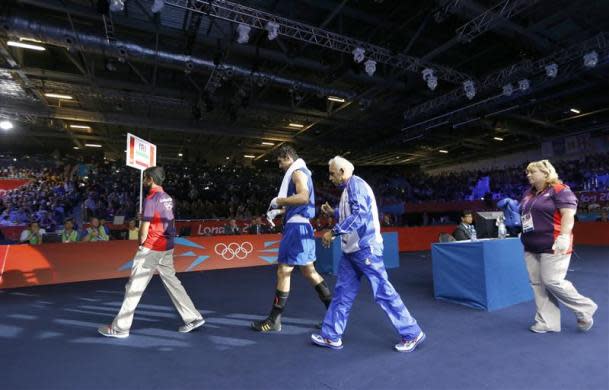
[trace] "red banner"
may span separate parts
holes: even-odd
[[[31,181],[27,179],[0,179],[0,198],[4,196],[7,192],[18,188],[29,183]]]
[[[126,277],[130,274],[132,259],[137,249],[137,243],[133,241],[111,241],[103,242],[66,244],[24,245],[0,246],[0,288],[7,288]],[[177,238],[174,253],[174,263],[177,272],[184,272],[269,265],[276,262],[279,247],[280,235],[244,235],[242,236],[230,236]]]

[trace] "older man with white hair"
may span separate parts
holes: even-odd
[[[370,186],[360,177],[353,175],[354,165],[339,155],[329,161],[329,179],[343,190],[338,208],[334,209],[327,203],[322,206],[322,211],[328,215],[333,215],[338,222],[332,229],[323,235],[323,245],[329,247],[334,237],[340,237],[341,241],[342,254],[337,275],[337,280],[332,301],[325,316],[320,334],[312,334],[311,339],[314,344],[333,349],[343,349],[342,338],[351,308],[359,289],[362,275],[369,280],[375,300],[385,312],[401,337],[401,341],[393,347],[400,352],[411,352],[425,339],[425,335],[409,312],[389,280],[383,260],[383,244],[377,207],[374,194]]]

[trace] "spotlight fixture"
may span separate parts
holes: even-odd
[[[154,0],[153,4],[151,7],[152,14],[153,13],[159,13],[162,9],[164,6],[164,0]]]
[[[434,70],[430,68],[427,68],[422,71],[422,74],[423,80],[427,82],[427,85],[429,89],[433,91],[437,87],[438,83],[438,79],[437,78],[434,74]]]
[[[364,63],[365,67],[365,71],[369,76],[373,76],[376,70],[376,61],[369,59]]]
[[[598,62],[598,54],[595,50],[585,54],[583,58],[584,62],[584,66],[588,68],[592,68],[596,66]]]
[[[558,65],[555,63],[553,63],[546,66],[545,65],[546,76],[550,78],[554,78],[557,76],[558,70]]]
[[[14,126],[12,122],[8,120],[4,120],[0,121],[0,129],[5,130],[11,130]]]
[[[520,91],[525,91],[529,89],[530,87],[530,81],[527,79],[523,79],[518,81],[518,87]]]
[[[249,36],[250,30],[251,32],[251,27],[247,25],[243,24],[239,24],[237,28],[237,30],[238,36],[237,41],[239,44],[243,44],[248,42],[250,37]]]
[[[269,21],[265,26],[265,30],[268,31],[268,40],[271,41],[277,38],[279,30],[279,24],[275,22]]]
[[[466,97],[470,100],[474,98],[476,94],[476,91],[474,83],[472,80],[467,80],[463,82],[463,86]]]
[[[513,92],[513,86],[511,83],[507,83],[509,84],[504,85],[502,90],[502,94],[505,96],[511,96]]]
[[[124,9],[125,3],[124,5],[124,0],[110,0],[110,2],[109,9],[113,12],[122,12]]]
[[[354,61],[357,63],[362,63],[365,57],[365,51],[363,48],[357,47],[352,52]]]

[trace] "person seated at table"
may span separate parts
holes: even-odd
[[[128,240],[138,240],[139,236],[139,230],[136,226],[136,221],[137,220],[133,219],[128,221]]]
[[[101,226],[99,220],[95,217],[90,217],[90,226],[85,230],[85,234],[82,240],[86,242],[93,241],[108,241],[109,237],[106,232],[103,226]]]
[[[262,234],[267,234],[268,230],[266,226],[262,224],[261,218],[260,217],[256,217],[252,222],[248,229],[248,233],[251,234],[257,234],[255,235]]]
[[[240,233],[240,229],[236,223],[236,219],[230,219],[228,224],[224,227],[224,234],[227,235],[239,235]]]
[[[476,239],[477,235],[475,228],[473,224],[474,220],[472,211],[468,210],[464,210],[461,215],[461,222],[452,234],[456,241],[460,241]]]
[[[43,240],[43,236],[46,232],[45,230],[40,228],[39,224],[36,220],[30,223],[29,228],[25,230],[21,233],[20,240],[21,243],[27,243],[31,245],[38,245],[42,244]]]
[[[69,218],[65,220],[64,224],[64,228],[62,233],[61,236],[62,243],[69,243],[78,242],[78,233],[74,228],[74,224],[73,219]]]

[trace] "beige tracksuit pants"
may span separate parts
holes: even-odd
[[[133,260],[131,275],[126,287],[126,294],[121,308],[118,314],[113,321],[112,326],[115,330],[122,332],[128,332],[132,324],[135,311],[143,293],[155,272],[157,270],[165,288],[169,295],[174,305],[185,323],[188,323],[202,318],[201,314],[197,311],[181,283],[176,276],[173,261],[173,250],[163,251],[155,251],[147,248],[143,248],[138,250]]]
[[[565,280],[572,254],[561,255],[525,252],[525,259],[530,281],[534,294],[537,312],[535,317],[535,321],[550,330],[561,331],[561,322],[559,301],[575,313],[577,319],[590,320],[598,306],[589,298],[585,297],[578,292],[570,281]]]

